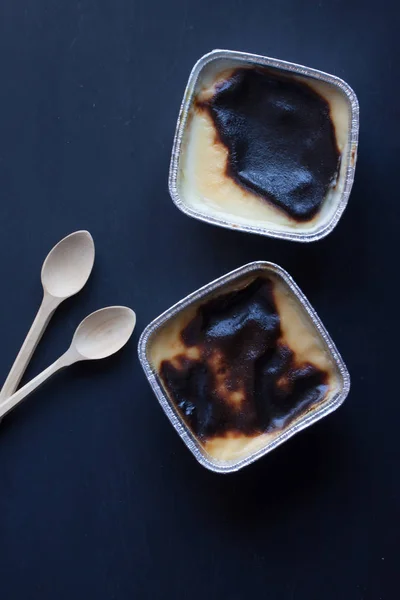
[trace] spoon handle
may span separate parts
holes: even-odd
[[[68,351],[52,364],[24,386],[11,396],[0,401],[0,419],[47,380],[51,376],[61,369],[71,364]]]
[[[16,390],[36,347],[40,340],[55,310],[62,300],[44,293],[43,299],[40,307],[31,327],[19,352],[4,384],[0,392],[0,404],[5,399],[11,396]]]

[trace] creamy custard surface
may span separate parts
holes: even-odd
[[[167,395],[177,412],[192,432],[204,452],[220,463],[233,464],[263,448],[297,422],[330,401],[340,388],[340,378],[336,364],[310,317],[284,280],[275,274],[263,272],[244,277],[201,302],[187,308],[171,319],[155,333],[149,345],[149,358]]]
[[[228,67],[227,61],[217,61],[206,66],[200,75],[188,117],[182,144],[179,172],[180,195],[188,206],[205,215],[238,226],[261,227],[279,231],[315,232],[330,221],[343,191],[348,162],[347,157],[350,114],[348,99],[337,87],[323,81],[258,67]],[[327,171],[325,185],[319,185],[320,202],[314,184],[320,170],[326,167],[327,162],[334,162],[334,156],[321,156],[321,148],[329,149],[330,123],[332,127],[332,154],[335,146],[337,153],[336,168]],[[274,202],[274,194],[263,194],[264,185],[259,183],[263,179],[281,201]],[[315,196],[314,208],[307,211],[311,193]],[[264,71],[266,77],[272,77],[269,87],[262,84]],[[265,116],[274,113],[268,120],[269,128],[263,133]],[[315,135],[319,134],[321,139],[318,144],[312,139],[315,120]],[[235,172],[232,176],[232,155],[237,158]],[[257,70],[257,76],[246,81],[246,72],[250,74]],[[283,87],[274,92],[275,77]],[[298,175],[297,181],[287,181],[295,171]],[[295,205],[293,210],[285,210],[284,203]],[[281,142],[287,132],[288,136],[286,147]],[[322,113],[325,105],[328,112],[325,121]],[[309,115],[308,100],[315,116]],[[310,161],[314,160],[314,170],[310,166]],[[297,138],[290,139],[297,130]],[[289,120],[285,129],[285,118]],[[307,148],[314,143],[315,148]]]

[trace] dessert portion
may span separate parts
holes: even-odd
[[[224,60],[214,60],[205,66],[198,77],[183,136],[179,169],[179,192],[184,202],[202,214],[228,223],[232,226],[247,225],[275,230],[313,231],[330,219],[335,211],[343,189],[347,164],[343,157],[347,148],[350,123],[349,100],[339,88],[324,81],[262,66]]]
[[[233,464],[266,446],[295,423],[330,400],[340,387],[340,379],[336,364],[327,347],[303,306],[284,280],[274,272],[264,269],[245,276],[194,305],[189,306],[166,322],[154,335],[149,348],[149,358],[169,399],[204,451],[214,460],[228,464]]]

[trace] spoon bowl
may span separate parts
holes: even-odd
[[[72,233],[60,241],[50,252],[47,256],[42,266],[41,277],[43,288],[46,293],[55,298],[65,299],[79,292],[85,284],[91,272],[94,263],[95,253],[93,238],[88,231],[83,230]]]
[[[93,313],[84,319],[78,327],[74,335],[71,347],[75,349],[82,358],[82,360],[93,360],[105,358],[113,354],[122,348],[128,341],[134,329],[136,322],[136,315],[132,309],[122,306],[115,306],[101,309]]]
[[[133,310],[122,306],[113,306],[96,311],[84,319],[78,327],[74,335],[69,349],[51,365],[12,395],[0,401],[0,419],[5,415],[56,372],[77,362],[85,360],[94,360],[108,357],[120,350],[128,341],[134,329],[136,321],[136,316]]]
[[[54,312],[63,301],[79,292],[85,284],[90,275],[94,262],[95,253],[93,239],[89,232],[83,230],[72,233],[60,241],[48,254],[42,266],[41,277],[43,289],[43,299],[38,312],[0,392],[0,402],[14,393],[24,373],[32,355],[44,332]]]

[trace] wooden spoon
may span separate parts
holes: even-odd
[[[69,348],[64,354],[45,370],[10,397],[3,400],[0,404],[0,419],[20,402],[51,376],[61,369],[83,360],[95,360],[105,358],[117,352],[127,343],[133,332],[136,321],[136,315],[131,309],[121,306],[114,306],[101,309],[91,314],[83,320],[76,330]]]
[[[15,392],[35,349],[41,338],[55,310],[64,300],[80,291],[87,281],[92,270],[95,254],[93,238],[88,231],[77,231],[62,239],[50,252],[44,261],[41,273],[41,278],[43,289],[43,299],[35,319],[18,354],[0,393],[0,402]]]

